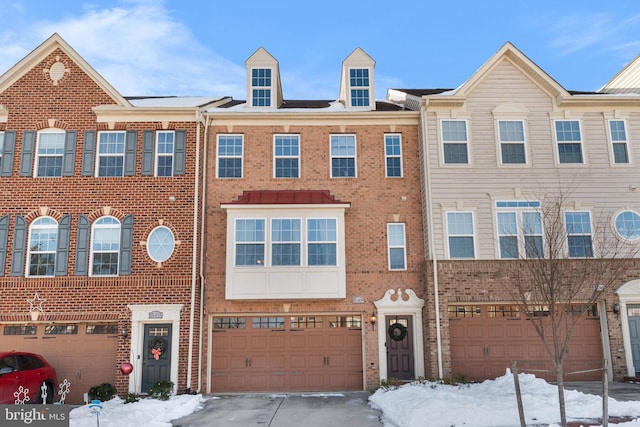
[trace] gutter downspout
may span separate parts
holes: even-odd
[[[207,200],[206,196],[207,186],[207,171],[208,157],[207,153],[208,147],[208,131],[210,124],[210,117],[206,114],[204,122],[204,143],[203,151],[204,155],[202,173],[202,195],[201,204],[202,202],[201,217],[200,252],[200,325],[199,334],[198,381],[200,391],[202,384],[203,345],[204,321],[204,304],[205,276],[204,270],[205,260],[205,231],[206,210]]]
[[[432,196],[430,166],[429,152],[427,132],[427,119],[426,112],[428,105],[428,100],[423,98],[421,103],[420,116],[423,148],[424,152],[423,163],[425,178],[426,206],[424,208],[427,216],[428,244],[428,250],[432,260],[433,264],[434,303],[435,307],[436,335],[438,374],[439,378],[443,378],[442,344],[440,318],[438,270],[437,257],[434,247],[434,239],[432,235],[434,228],[433,224],[432,203]]]
[[[191,390],[191,383],[193,359],[193,349],[195,310],[194,306],[196,297],[196,289],[198,277],[197,274],[197,250],[198,248],[196,239],[198,230],[198,210],[199,202],[198,195],[199,191],[200,149],[200,127],[199,123],[200,113],[197,109],[195,113],[196,133],[196,160],[194,176],[194,187],[193,231],[192,260],[191,301],[190,305],[189,324],[188,354],[187,377],[186,390]]]

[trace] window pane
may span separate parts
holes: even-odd
[[[164,262],[170,258],[175,248],[175,242],[173,234],[169,228],[161,226],[154,229],[150,234],[147,241],[147,250],[151,259],[156,262]]]
[[[612,141],[625,141],[627,140],[625,128],[625,122],[621,120],[613,120],[609,122],[610,124],[611,137]]]
[[[236,244],[236,265],[241,266],[260,266],[264,265],[264,244]]]
[[[498,212],[497,216],[498,218],[498,234],[503,235],[507,234],[510,235],[517,235],[518,231],[516,216],[515,212]]]
[[[123,176],[123,165],[124,157],[101,157],[99,160],[98,172],[98,176],[103,177],[112,177]]]
[[[473,229],[472,216],[470,213],[448,212],[448,226],[449,234],[473,234]]]
[[[500,236],[499,240],[500,244],[500,258],[519,258],[518,241],[516,236]]]
[[[525,236],[525,247],[526,257],[530,259],[535,258],[544,258],[544,252],[542,236]]]
[[[559,159],[560,163],[582,163],[581,144],[579,143],[562,143],[558,145]]]
[[[573,141],[581,141],[580,132],[579,121],[556,121],[555,123],[557,140],[558,142]]]
[[[385,135],[385,145],[386,167],[386,177],[402,177],[401,147],[401,142],[400,135]]]
[[[31,253],[29,263],[29,276],[54,276],[55,258],[55,254],[37,254]]]
[[[444,162],[448,164],[467,164],[468,162],[467,145],[465,144],[446,143],[443,148],[444,152]]]
[[[287,265],[290,266],[300,266],[300,244],[272,244],[272,265],[281,266]]]
[[[564,214],[566,215],[567,232],[570,234],[591,234],[590,215],[588,212],[568,212]]]
[[[389,254],[390,258],[390,269],[405,269],[404,254],[404,248],[390,248]]]
[[[62,176],[62,162],[64,151],[65,132],[43,132],[38,135],[37,162],[37,177],[57,177]]]
[[[325,241],[336,241],[337,237],[337,224],[335,219],[331,218],[325,219],[309,219],[307,227],[308,227],[308,240],[312,242]]]
[[[542,235],[542,227],[541,216],[539,212],[522,212],[523,224],[523,230],[526,235],[537,234]]]
[[[526,164],[524,144],[510,144],[505,143],[501,144],[502,164]]]
[[[449,237],[450,254],[451,258],[474,258],[473,237]]]
[[[466,121],[457,121],[443,120],[442,123],[442,139],[444,142],[459,141],[467,142]]]
[[[614,162],[618,164],[624,164],[629,163],[629,158],[627,150],[627,143],[613,143]]]
[[[568,236],[569,254],[570,257],[592,257],[593,255],[591,241],[591,236]]]
[[[242,172],[243,138],[241,135],[218,135],[218,145],[217,149],[218,155],[218,171],[217,169],[218,178],[242,178]]]
[[[500,141],[520,141],[524,142],[524,136],[523,123],[520,121],[500,121],[499,124]]]
[[[324,265],[329,266],[333,266],[337,265],[336,244],[319,244],[315,243],[313,244],[309,244],[308,249],[308,265],[313,266],[319,266]]]
[[[94,253],[93,258],[92,273],[95,275],[117,275],[118,257],[118,253]]]

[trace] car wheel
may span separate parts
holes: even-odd
[[[40,391],[36,402],[39,402],[43,404],[52,404],[53,402],[54,392],[53,387],[51,383],[46,383],[47,391],[47,393],[46,402],[43,402],[42,396],[42,392]]]

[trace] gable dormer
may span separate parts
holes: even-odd
[[[348,109],[371,110],[375,110],[374,70],[375,62],[371,57],[360,48],[356,48],[343,62],[341,80],[339,101],[343,103]]]
[[[250,108],[278,108],[282,103],[282,93],[278,61],[265,49],[261,47],[245,61],[247,73],[247,106]]]

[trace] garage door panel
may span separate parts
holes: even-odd
[[[211,379],[211,384],[213,392],[238,391],[288,391],[356,389],[361,390],[363,386],[362,349],[362,331],[358,328],[337,327],[341,322],[323,320],[321,316],[291,316],[291,323],[287,316],[278,316],[279,322],[277,331],[266,328],[254,328],[259,324],[267,324],[274,316],[267,318],[246,317],[246,324],[254,326],[243,330],[235,329],[226,329],[224,333],[212,333],[212,361],[222,360],[217,355],[226,355],[234,360],[249,360],[248,367],[242,362],[241,366],[232,365],[228,358],[225,363],[214,363]],[[235,349],[222,346],[218,336],[243,335],[247,348]],[[231,384],[228,377],[221,381],[220,373],[237,375],[250,378],[237,384]]]
[[[549,360],[544,346],[530,320],[523,317],[516,317],[517,311],[507,306],[500,307],[503,311],[498,310],[496,306],[488,305],[474,306],[473,315],[461,318],[457,317],[450,319],[450,343],[452,371],[464,373],[469,379],[477,381],[493,378],[504,374],[506,367],[510,366],[512,360],[516,360],[521,371],[525,372],[529,370],[538,377],[555,380],[552,364]],[[598,317],[588,317],[580,320],[572,337],[564,368],[566,373],[573,371],[583,371],[599,368],[603,357],[599,321]],[[600,380],[600,372],[569,375],[567,380]],[[452,306],[449,311],[450,315],[457,316],[461,313],[470,313]],[[546,333],[551,334],[549,318],[543,318]],[[478,339],[480,329],[485,330],[486,335]]]

